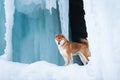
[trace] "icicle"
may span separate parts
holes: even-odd
[[[2,59],[3,58],[7,60],[11,60],[12,56],[12,29],[13,23],[14,17],[13,19],[14,9],[15,9],[14,6],[14,0],[5,0],[5,4],[4,2],[5,6],[5,11],[6,23],[5,24],[6,28],[5,39],[6,43],[6,47],[4,51],[6,52],[2,55]]]
[[[50,12],[51,15],[52,13],[52,8],[56,8],[55,9],[57,8],[56,4],[56,0],[46,0],[46,10],[47,8]]]
[[[68,19],[69,11],[69,0],[58,0],[59,8],[60,12],[59,10],[60,14],[60,18],[62,31],[62,34],[64,34],[68,40],[69,34],[69,17]]]

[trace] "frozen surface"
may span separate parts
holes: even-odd
[[[27,65],[26,64],[16,63],[10,62],[3,60],[0,59],[0,80],[17,80],[17,78],[18,78],[20,73]]]
[[[120,27],[119,29],[120,22],[120,18],[118,18],[119,16],[120,11],[120,7],[118,3],[120,2],[120,1],[116,0],[117,1],[109,0],[102,1],[100,0],[90,0],[92,1],[85,0],[84,3],[85,3],[86,19],[88,31],[89,37],[90,46],[93,59],[94,62],[96,62],[97,67],[99,70],[99,80],[118,80],[120,79],[119,75],[120,71],[120,63],[119,65],[120,59],[120,55],[119,53],[120,49],[120,45],[118,45],[119,41],[120,41],[120,37],[118,37],[119,33],[118,34]],[[111,5],[115,4],[114,7]]]
[[[60,17],[61,27],[62,35],[63,33],[68,40],[69,38],[69,0],[58,0],[59,7]]]
[[[5,53],[0,57],[9,60],[11,60],[24,63],[31,63],[40,60],[45,60],[49,62],[57,64],[62,65],[63,63],[62,57],[59,57],[60,55],[58,51],[57,47],[54,40],[55,35],[58,34],[62,33],[68,38],[69,29],[68,26],[68,9],[69,9],[68,5],[69,1],[67,0],[65,2],[65,4],[63,0],[28,0],[30,1],[24,0],[4,0],[4,7],[3,4],[1,10],[5,11],[4,16],[0,15],[3,17],[5,17],[6,21],[5,23],[1,23],[6,25],[1,27],[6,29],[5,33],[2,33],[1,36],[1,46],[3,51],[1,51],[1,54]],[[4,43],[6,40],[6,46]],[[2,31],[4,31],[3,28]],[[5,35],[5,39],[4,37]]]
[[[12,60],[12,30],[14,18],[13,16],[14,14],[14,7],[15,9],[14,4],[14,0],[9,1],[11,0],[6,0],[4,1],[5,15],[6,20],[5,25],[6,30],[5,34],[5,38],[4,38],[6,42],[6,48],[4,50],[4,55],[2,55],[3,58],[8,60]]]
[[[4,54],[4,50],[6,45],[5,42],[4,38],[5,30],[5,23],[4,25],[5,21],[5,15],[4,4],[4,0],[0,0],[0,55]]]
[[[69,65],[64,67],[65,66],[59,66],[43,61],[36,62],[28,65],[29,64],[23,64],[12,62],[11,62],[0,60],[0,80],[96,80],[96,70],[95,72],[94,67],[90,67],[91,64],[88,65],[83,67],[84,66],[80,66],[76,64]]]
[[[52,63],[59,64],[63,64],[62,57],[59,57],[60,55],[56,46],[54,38],[56,34],[61,33],[61,28],[60,23],[59,12],[56,2],[57,4],[56,0],[31,0],[27,2],[28,1],[22,0],[15,0],[15,5],[14,22],[13,29],[12,34],[13,34],[12,38],[13,52],[13,61],[16,61],[24,63],[31,63],[40,60],[44,60]],[[18,5],[19,4],[21,5]]]

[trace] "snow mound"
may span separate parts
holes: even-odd
[[[25,64],[12,62],[7,61],[3,60],[0,59],[0,80],[19,80],[17,78],[19,75],[20,71],[26,67],[28,65]]]
[[[95,77],[93,73],[93,69],[89,66],[91,65],[89,64],[86,66],[80,66],[76,64],[69,65],[67,66],[58,66],[54,64],[49,63],[44,61],[41,61],[30,64],[24,64],[12,62],[1,60],[0,61],[0,75],[3,75],[1,76],[0,76],[0,80],[95,80]]]

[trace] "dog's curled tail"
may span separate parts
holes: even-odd
[[[81,38],[80,37],[80,42],[87,45],[88,49],[89,49],[89,44],[87,39]],[[88,52],[89,54],[89,58],[91,55],[91,54],[90,50]]]
[[[83,38],[80,38],[80,42],[86,44],[88,44],[88,40]]]

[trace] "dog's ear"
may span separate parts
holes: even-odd
[[[56,34],[55,36],[55,40],[57,38],[58,34]]]
[[[65,36],[62,34],[61,35],[64,39]]]
[[[59,35],[57,34],[54,36],[57,37]]]

